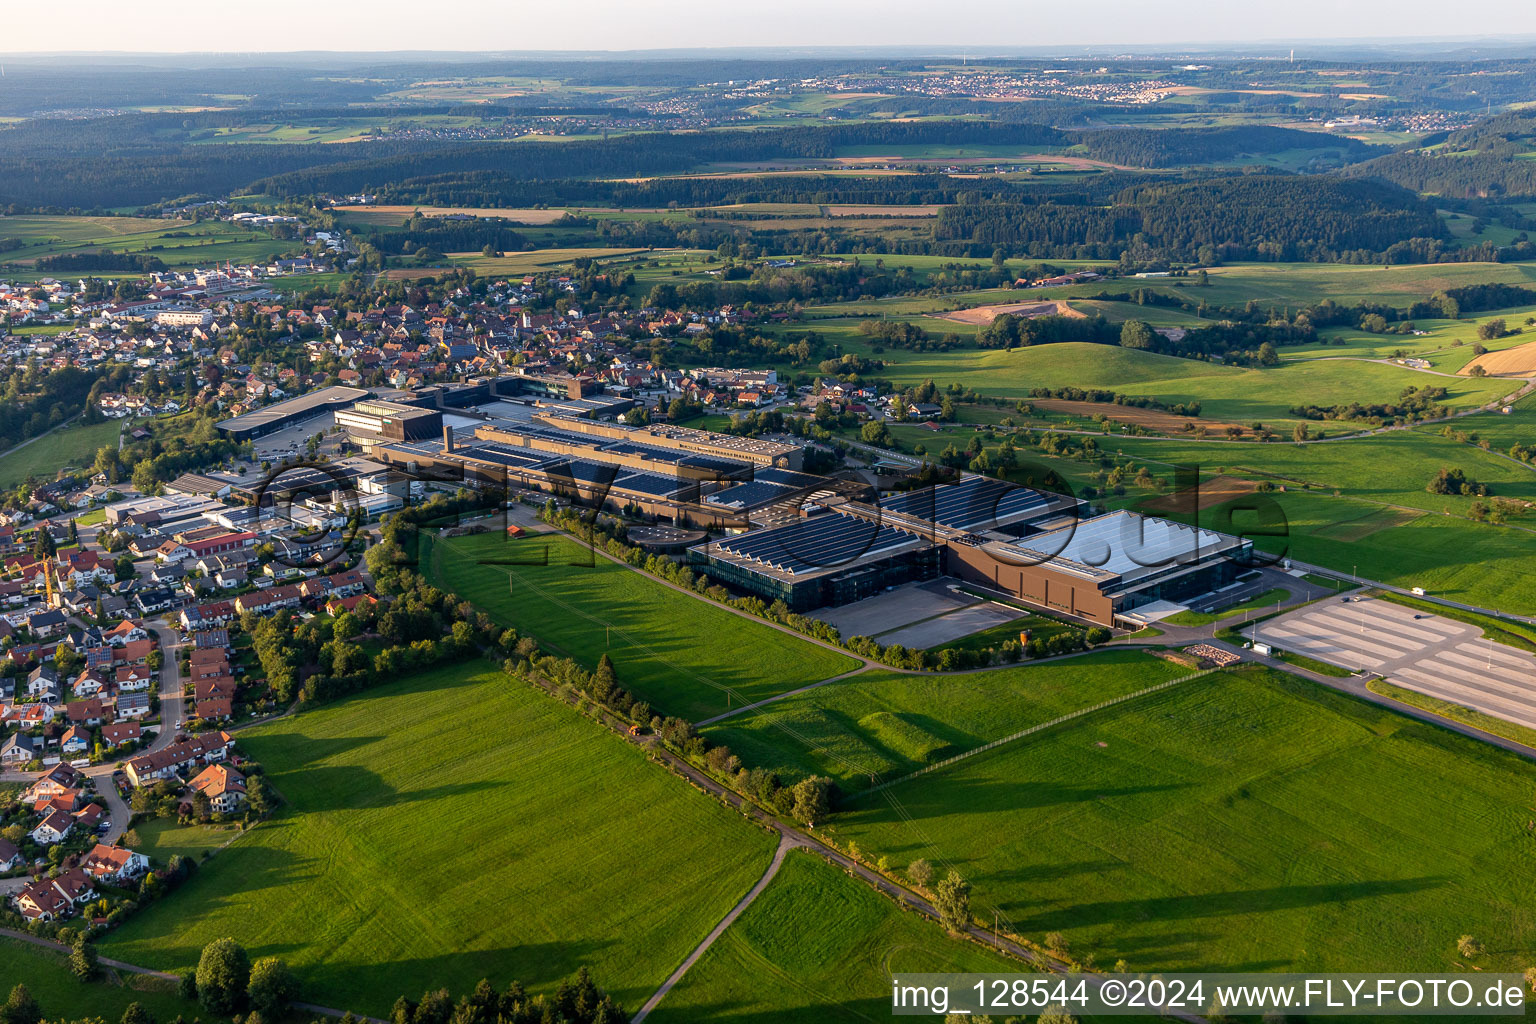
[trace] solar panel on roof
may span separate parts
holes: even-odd
[[[818,485],[823,482],[823,478],[810,474],[777,467],[758,468],[754,473],[754,480],[765,481],[798,488]]]
[[[957,484],[932,486],[886,498],[882,507],[888,511],[925,519],[945,527],[964,530],[977,528],[1046,506],[1047,498],[1035,490],[984,477],[971,477]]]
[[[743,508],[750,507],[778,500],[794,492],[795,488],[762,480],[756,480],[726,488],[713,494],[707,495],[704,499],[705,503]]]
[[[788,574],[822,570],[848,564],[866,556],[912,543],[915,538],[909,533],[840,513],[832,513],[720,541],[717,546],[721,550]]]

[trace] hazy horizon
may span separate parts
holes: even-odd
[[[1351,4],[1314,0],[1238,5],[1226,0],[1189,0],[1172,17],[1169,9],[1132,0],[1105,0],[1090,10],[983,0],[959,0],[936,22],[931,5],[906,0],[786,0],[771,10],[708,7],[676,0],[654,0],[644,5],[591,0],[574,12],[545,5],[474,0],[450,0],[434,5],[428,18],[418,5],[341,0],[319,5],[292,0],[266,0],[255,32],[247,9],[211,8],[199,14],[194,31],[179,35],[112,0],[81,0],[72,7],[67,36],[43,19],[13,24],[0,52],[11,56],[348,53],[644,52],[699,49],[846,48],[1006,49],[1196,47],[1432,41],[1500,43],[1536,31],[1536,5],[1494,0],[1479,11],[1479,22],[1498,28],[1451,37],[1432,30],[1445,13],[1444,5],[1426,0],[1364,0]]]

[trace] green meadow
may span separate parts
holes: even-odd
[[[158,1021],[169,1022],[178,1017],[192,1019],[206,1013],[198,1004],[179,999],[172,982],[104,968],[97,979],[83,984],[69,970],[67,953],[33,945],[9,938],[0,938],[0,1004],[16,984],[24,984],[37,1002],[47,1021],[59,1021],[94,1018],[117,1021],[130,1004],[137,1002]]]
[[[1301,420],[1289,410],[1297,404],[1328,406],[1358,402],[1365,404],[1394,402],[1406,388],[1431,386],[1447,388],[1446,404],[1457,410],[1479,407],[1519,388],[1520,382],[1506,379],[1434,376],[1400,366],[1340,359],[1299,359],[1266,369],[1235,367],[1108,345],[1064,343],[1009,350],[958,349],[945,352],[920,352],[891,348],[877,352],[871,338],[859,333],[859,319],[813,322],[783,333],[818,332],[829,345],[828,353],[855,353],[886,362],[879,374],[905,387],[931,380],[942,386],[954,383],[989,396],[1025,400],[1034,387],[1106,388],[1129,395],[1154,397],[1167,403],[1200,402],[1204,420],[1289,426]],[[1339,433],[1339,423],[1314,423],[1316,427]]]
[[[1076,956],[1093,955],[1103,965],[1124,957],[1133,970],[1442,971],[1456,969],[1456,938],[1472,933],[1490,949],[1479,969],[1522,970],[1536,953],[1536,919],[1526,911],[1536,893],[1530,870],[1530,763],[1515,756],[1277,672],[1241,671],[1217,674],[1080,719],[859,800],[829,827],[871,857],[887,856],[898,869],[923,856],[941,870],[954,866],[973,883],[972,911],[1036,941],[1060,931]]]
[[[896,972],[1025,973],[1028,967],[973,943],[948,938],[937,924],[903,908],[809,852],[792,849],[772,882],[654,1009],[648,1020],[658,1022],[717,1022],[721,1024],[774,1024],[791,1019],[854,1023],[886,1019],[890,1014],[890,975]]]
[[[0,217],[0,264],[6,264],[7,278],[68,277],[69,271],[50,272],[35,270],[35,261],[42,257],[107,249],[117,253],[139,253],[154,256],[173,268],[211,265],[228,261],[239,263],[266,259],[301,247],[300,243],[276,239],[264,232],[219,221],[194,222],[189,220],[103,216],[19,215]]]
[[[512,541],[497,534],[480,534],[436,542],[422,564],[436,585],[460,595],[500,622],[536,637],[546,649],[593,666],[605,651],[612,658],[621,684],[661,713],[697,720],[854,669],[859,662],[703,600],[676,592],[655,579],[616,564],[564,537],[543,534]]]
[[[122,423],[116,419],[94,424],[70,424],[0,454],[0,488],[12,488],[31,477],[41,480],[52,480],[60,469],[67,466],[84,469],[91,466],[100,447],[116,444]]]
[[[769,835],[648,762],[644,752],[526,684],[477,662],[444,667],[240,733],[240,748],[266,767],[269,781],[287,802],[279,814],[204,862],[173,898],[150,905],[102,942],[103,955],[175,972],[192,967],[205,943],[227,935],[239,940],[253,956],[282,955],[300,976],[307,999],[382,1017],[398,995],[443,987],[462,994],[484,977],[500,989],[516,978],[532,991],[549,991],[584,965],[625,1006],[636,1008],[759,878],[774,846]]]
[[[711,740],[727,745],[749,765],[770,768],[790,780],[814,774],[832,777],[846,793],[867,787],[875,779],[892,778],[1061,715],[1186,674],[1189,670],[1137,650],[1107,650],[1065,660],[957,675],[907,674],[873,670],[784,699],[704,729]]]

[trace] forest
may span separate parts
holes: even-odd
[[[1347,174],[1380,178],[1412,190],[1465,199],[1496,199],[1536,195],[1536,161],[1529,158],[1536,149],[1536,116],[1520,111],[1487,118],[1461,131],[1428,136],[1413,147],[1353,166]]]
[[[1194,164],[1226,162],[1245,156],[1313,149],[1330,152],[1341,163],[1359,161],[1386,152],[1385,147],[1373,146],[1345,136],[1259,125],[1247,125],[1204,129],[1170,129],[1156,132],[1132,128],[1112,129],[1079,133],[1078,141],[1093,158],[1117,164],[1146,168],[1164,168]]]
[[[1352,251],[1383,253],[1396,243],[1443,237],[1445,230],[1431,207],[1407,191],[1385,183],[1277,174],[1248,174],[1202,181],[1135,186],[1122,191],[1108,207],[1071,206],[1058,203],[1026,204],[984,203],[946,207],[935,225],[935,240],[1010,246],[1037,258],[1119,258],[1123,253],[1210,263],[1225,259],[1336,261]]]

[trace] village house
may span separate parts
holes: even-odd
[[[103,745],[109,749],[115,748],[126,743],[139,741],[142,736],[142,727],[140,723],[135,721],[113,723],[102,727],[101,738]]]
[[[63,841],[69,834],[74,824],[74,818],[68,813],[59,809],[51,809],[43,819],[29,834],[34,841],[41,845],[49,845]]]
[[[61,740],[60,747],[61,753],[67,756],[78,756],[90,750],[92,742],[91,732],[83,726],[71,726],[64,734]]]
[[[79,867],[62,872],[55,878],[40,878],[21,890],[14,899],[17,910],[28,921],[55,921],[72,916],[76,908],[96,898],[97,893],[89,876]]]
[[[120,720],[131,719],[140,719],[148,716],[150,711],[150,696],[146,693],[136,693],[132,694],[122,694],[117,697],[115,704],[115,717]]]
[[[142,854],[113,845],[97,844],[86,856],[79,867],[97,881],[123,887],[141,877],[149,869],[149,859]]]
[[[18,733],[10,736],[0,743],[0,765],[5,765],[13,768],[34,761],[40,756],[42,741],[29,735]]]
[[[200,734],[172,745],[162,750],[129,759],[124,766],[125,775],[134,786],[143,786],[156,780],[175,776],[182,769],[194,765],[205,764],[225,759],[233,745],[233,739],[226,731]]]
[[[83,775],[76,769],[66,764],[60,764],[54,766],[32,783],[21,795],[22,803],[33,803],[44,801],[78,791],[83,783]]]
[[[66,704],[66,717],[72,725],[79,725],[96,726],[101,724],[107,715],[106,709],[101,699],[97,698],[85,699]]]
[[[189,783],[189,797],[182,802],[190,810],[193,794],[201,793],[207,796],[212,810],[222,814],[228,814],[238,809],[246,795],[246,786],[244,778],[239,772],[224,764],[214,764],[208,766]]]

